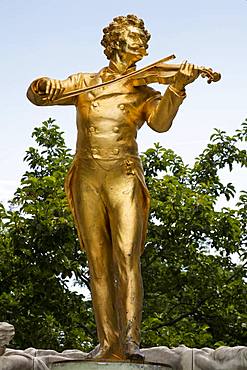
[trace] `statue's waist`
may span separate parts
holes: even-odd
[[[76,155],[83,158],[89,158],[108,160],[113,160],[123,158],[125,158],[129,156],[139,158],[137,148],[133,147],[128,147],[124,146],[118,147],[117,146],[112,148],[91,147],[87,147],[81,148],[77,150]]]

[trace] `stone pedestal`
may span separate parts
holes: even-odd
[[[52,364],[51,370],[173,370],[169,365],[146,363],[121,362],[108,362],[78,361],[71,361],[69,362],[58,362]]]
[[[221,347],[216,349],[206,348],[199,349],[182,346],[174,348],[169,348],[165,346],[142,349],[141,351],[145,358],[145,363],[138,363],[127,361],[122,362],[100,361],[89,361],[86,353],[79,350],[66,350],[61,353],[51,350],[47,350],[31,348],[24,350],[17,350],[6,348],[14,334],[14,327],[7,323],[0,323],[0,370],[247,370],[247,347],[243,346],[229,347]]]

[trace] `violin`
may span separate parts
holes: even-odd
[[[76,96],[80,94],[104,87],[110,84],[113,84],[122,80],[132,80],[133,86],[140,86],[147,85],[152,83],[167,84],[171,84],[174,82],[176,74],[179,70],[181,68],[181,64],[170,64],[166,63],[167,61],[175,58],[175,55],[170,55],[138,70],[133,71],[129,73],[108,81],[98,84],[84,88],[77,89],[63,94],[63,96],[55,100],[57,102],[67,98]],[[220,73],[214,72],[211,68],[201,67],[195,66],[195,68],[203,78],[207,78],[208,83],[220,81],[221,77]]]
[[[154,66],[144,71],[138,73],[136,77],[134,78],[133,83],[134,86],[138,86],[145,85],[153,83],[165,84],[171,84],[174,82],[176,74],[181,67],[181,64],[169,64],[162,62],[156,62]],[[216,82],[220,80],[221,76],[219,72],[214,72],[211,68],[201,67],[195,66],[195,68],[203,78],[207,77],[207,83]]]

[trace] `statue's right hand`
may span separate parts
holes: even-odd
[[[45,95],[47,99],[52,101],[61,96],[64,91],[64,87],[62,86],[62,82],[59,80],[45,78],[41,78],[38,83],[38,90],[41,95]]]

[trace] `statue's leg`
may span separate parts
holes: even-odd
[[[111,358],[113,353],[119,355],[119,333],[117,319],[117,313],[115,305],[115,294],[111,236],[108,215],[105,205],[102,199],[101,188],[101,182],[104,177],[104,170],[93,167],[93,171],[90,171],[90,167],[88,164],[87,168],[78,169],[73,177],[72,185],[72,189],[77,225],[80,230],[81,235],[89,263],[91,287],[94,310],[100,347],[98,352],[93,356],[100,358]]]
[[[127,357],[136,358],[142,358],[139,348],[140,340],[140,330],[143,295],[143,290],[140,266],[140,256],[142,248],[144,217],[146,218],[146,212],[144,212],[144,203],[142,186],[138,178],[133,174],[121,173],[121,176],[115,172],[108,176],[109,181],[108,188],[110,189],[108,198],[110,213],[110,225],[112,232],[112,238],[114,263],[117,279],[117,301],[119,316],[119,324],[121,328],[121,339],[125,347]],[[118,171],[124,171],[121,167]]]

